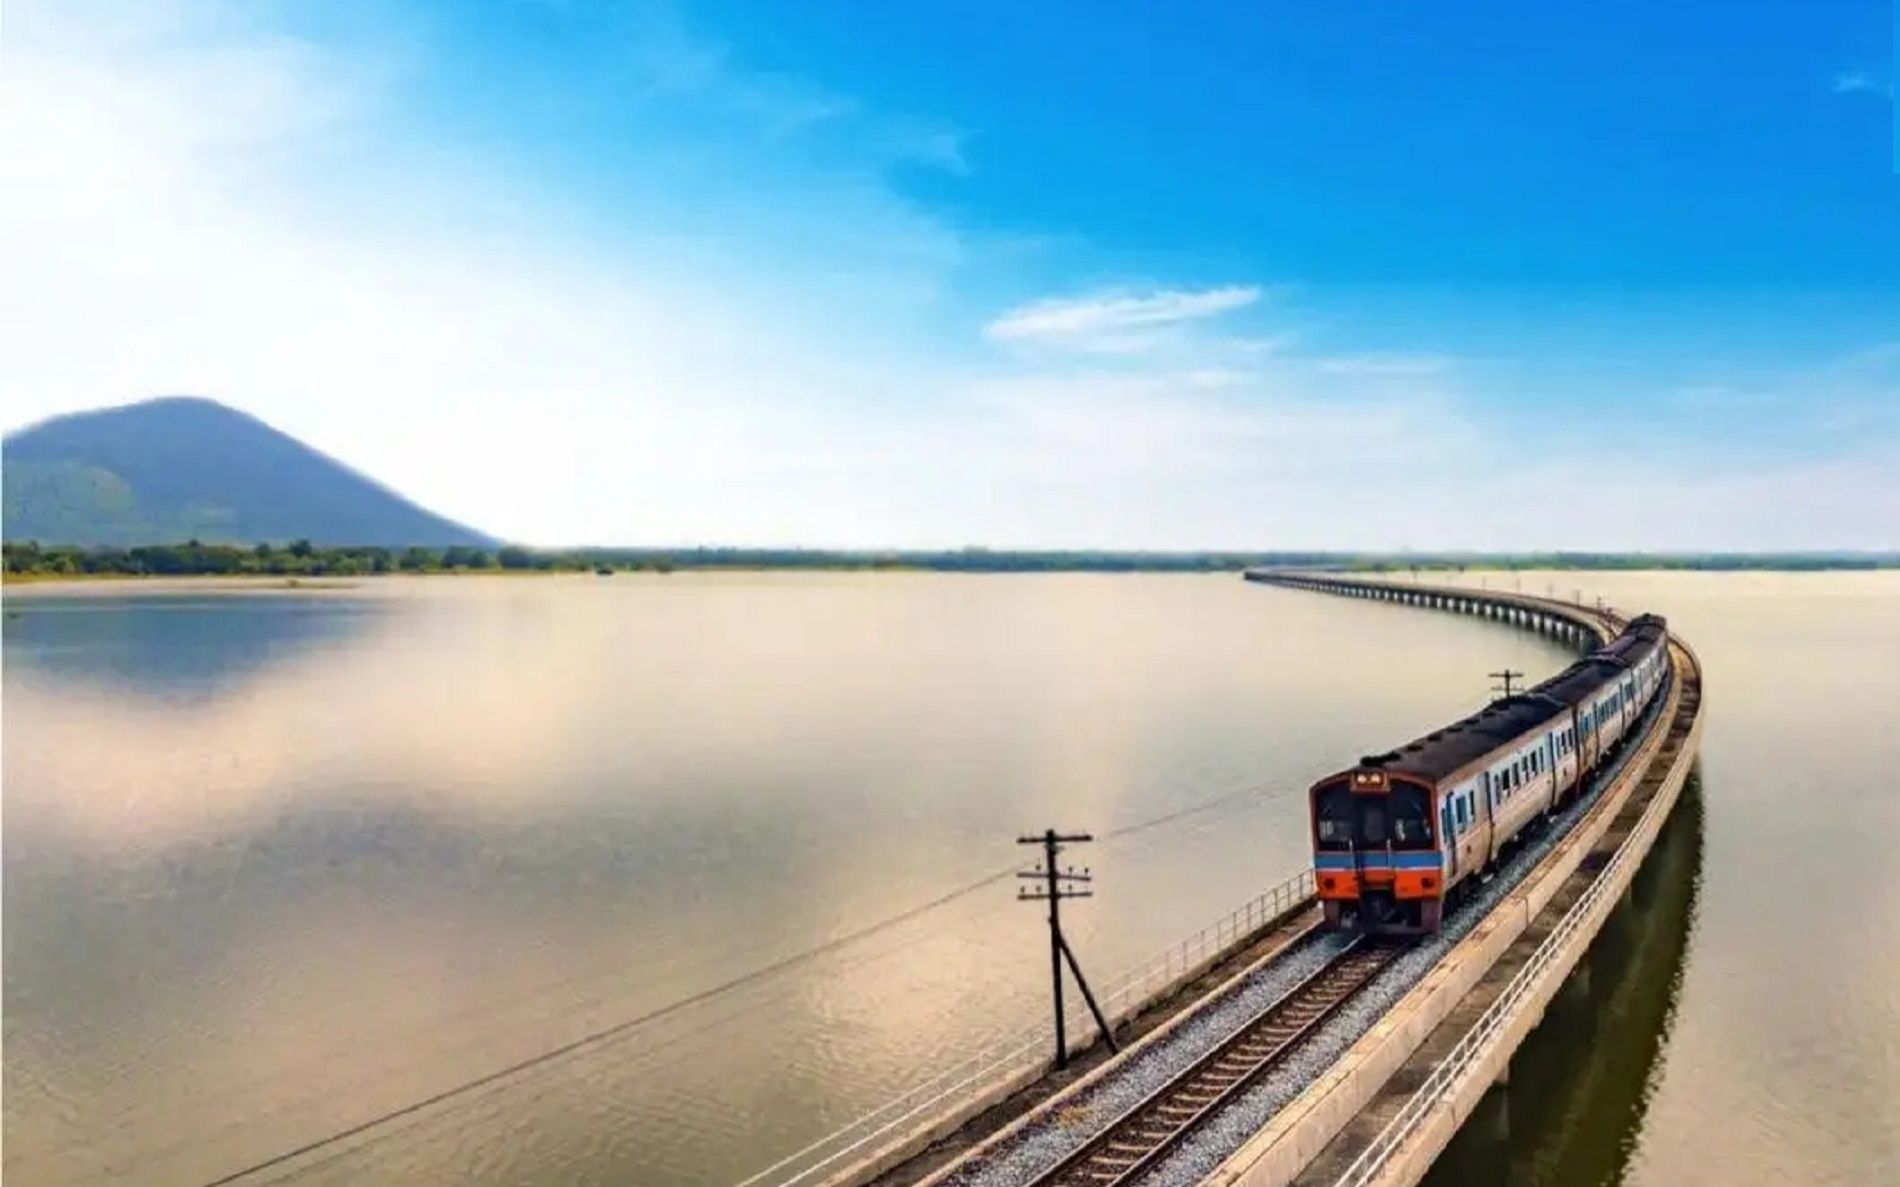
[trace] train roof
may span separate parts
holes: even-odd
[[[1363,757],[1360,766],[1416,777],[1435,784],[1511,740],[1565,712],[1631,666],[1630,654],[1665,636],[1667,625],[1661,616],[1645,614],[1633,619],[1615,641],[1526,692],[1498,699],[1476,714],[1412,741],[1394,752]]]
[[[1623,633],[1594,654],[1628,664],[1626,658],[1660,641],[1666,634],[1666,623],[1660,616],[1645,614],[1631,621]]]
[[[1579,704],[1591,694],[1628,669],[1628,665],[1599,653],[1578,661],[1551,678],[1537,685],[1533,691],[1546,696],[1567,706]]]
[[[1362,758],[1362,765],[1413,776],[1436,783],[1512,739],[1566,711],[1565,703],[1534,691],[1498,699],[1470,717],[1421,737],[1394,752]]]

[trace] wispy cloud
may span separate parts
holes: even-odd
[[[1166,289],[1138,295],[1118,291],[1077,297],[1044,299],[1011,309],[984,326],[984,336],[993,341],[1041,344],[1102,353],[1124,353],[1150,345],[1155,332],[1206,319],[1256,303],[1263,293],[1259,286],[1245,285],[1196,290]]]
[[[782,139],[828,132],[848,139],[858,150],[885,162],[927,166],[960,175],[970,171],[964,148],[968,133],[943,121],[874,111],[853,95],[842,94],[802,75],[747,68],[723,45],[693,33],[666,18],[649,15],[634,20],[625,37],[631,49],[628,68],[648,96],[672,103],[686,103],[750,126],[766,137]]]
[[[1871,94],[1891,99],[1893,95],[1893,87],[1891,82],[1865,71],[1849,71],[1837,75],[1834,80],[1831,89],[1835,94],[1853,94],[1858,93]]]
[[[1389,353],[1364,353],[1325,358],[1318,361],[1316,366],[1319,371],[1326,374],[1392,378],[1425,376],[1440,374],[1449,368],[1452,360],[1440,355],[1416,355]]]

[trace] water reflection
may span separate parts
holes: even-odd
[[[1668,1046],[1695,919],[1702,870],[1704,819],[1700,772],[1692,774],[1649,855],[1585,956],[1512,1060],[1508,1082],[1491,1089],[1425,1178],[1425,1187],[1603,1187],[1623,1183]]]
[[[246,680],[261,676],[269,668],[315,650],[343,646],[399,604],[333,596],[301,596],[285,593],[238,597],[181,592],[173,595],[110,597],[8,595],[4,631],[7,661],[50,683],[129,690],[144,696],[208,700],[235,693]]]

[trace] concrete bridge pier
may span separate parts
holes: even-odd
[[[1438,1168],[1460,1187],[1512,1187],[1510,1090],[1499,1081],[1484,1093],[1461,1128],[1461,1133],[1470,1135],[1456,1164]]]
[[[1592,959],[1590,950],[1586,949],[1578,958],[1569,975],[1562,984],[1552,1001],[1550,1009],[1574,1017],[1587,1029],[1591,1029],[1594,1015],[1591,1005],[1593,994]]]
[[[1645,862],[1635,873],[1626,894],[1627,903],[1636,912],[1645,912],[1654,904],[1665,876],[1661,871],[1661,863]]]

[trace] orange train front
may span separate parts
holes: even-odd
[[[1667,679],[1666,623],[1657,615],[1643,615],[1632,621],[1620,638],[1526,693],[1500,699],[1468,718],[1318,781],[1309,798],[1317,891],[1330,926],[1384,933],[1436,932],[1462,895],[1534,827],[1571,799],[1634,732],[1634,726]]]

